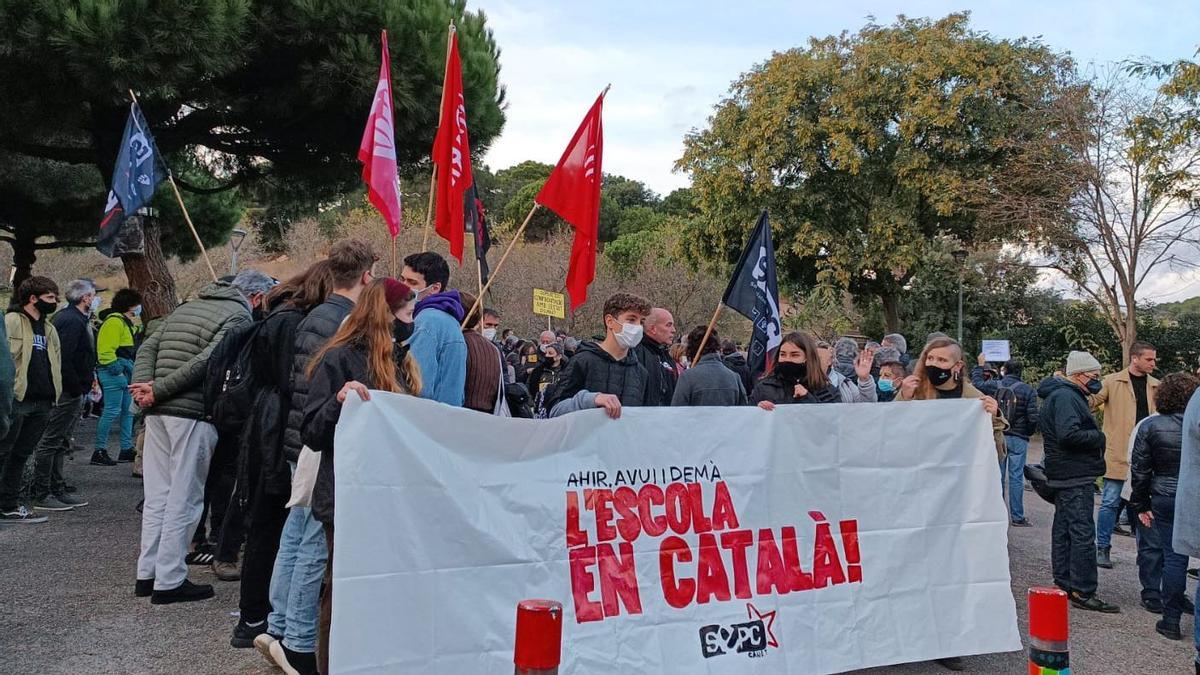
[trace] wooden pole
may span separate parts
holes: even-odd
[[[390,270],[392,279],[397,277],[397,237],[393,236],[391,239],[391,261]]]
[[[218,279],[211,261],[186,208],[179,190],[171,172],[168,170],[167,178],[171,185],[186,222],[202,255],[209,270],[214,282]],[[129,93],[134,104],[139,105],[137,98],[132,89],[128,89]]]
[[[699,359],[701,352],[706,344],[714,329],[716,323],[724,306],[723,302],[719,302],[709,323],[700,344],[696,348],[694,357],[691,363],[694,366]]]
[[[431,170],[429,196],[427,212],[422,245],[422,251],[427,251],[430,232],[434,215],[435,201],[436,177],[436,163]],[[442,113],[444,109],[446,91],[445,83],[448,78],[448,73],[453,36],[456,31],[453,21],[451,21],[448,28],[446,53],[443,86],[439,108],[439,116],[438,129],[443,122]]]
[[[535,202],[533,206],[514,236],[504,253],[498,262],[495,269],[491,271],[490,277],[487,283],[480,289],[480,293],[474,304],[466,314],[462,326],[465,327],[466,322],[479,307],[482,301],[484,295],[490,288],[494,282],[502,268],[505,262],[517,243],[521,238],[527,226],[535,213],[541,206],[540,204]]]

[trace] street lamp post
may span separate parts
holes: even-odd
[[[963,342],[963,294],[964,272],[965,268],[964,263],[968,255],[968,251],[964,249],[957,249],[951,254],[959,266],[958,301],[957,324],[957,340],[961,346]]]
[[[230,244],[232,251],[230,270],[230,275],[236,275],[237,271],[240,247],[248,233],[244,229],[237,228],[232,231],[230,240]]]

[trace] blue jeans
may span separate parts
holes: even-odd
[[[1006,459],[1000,461],[1002,494],[1006,477],[1008,488],[1008,498],[1011,520],[1019,521],[1024,519],[1023,510],[1024,472],[1025,463],[1029,440],[1007,435],[1004,438],[1007,451]]]
[[[129,450],[134,447],[133,428],[134,416],[131,410],[132,397],[129,388],[133,371],[133,362],[126,359],[119,359],[111,364],[98,366],[97,375],[103,391],[104,405],[103,412],[98,424],[95,445],[95,450],[106,450],[113,423],[119,419],[121,450]]]
[[[288,649],[298,652],[315,653],[318,634],[318,616],[321,584],[324,577],[327,554],[323,525],[313,518],[308,507],[292,507],[284,526],[270,584],[270,599],[272,610],[268,617],[268,630],[272,635],[282,636],[283,643]]]
[[[1178,626],[1181,617],[1186,583],[1187,556],[1176,553],[1173,549],[1173,521],[1175,506],[1175,498],[1152,495],[1153,526],[1158,535],[1162,551],[1162,565],[1161,588],[1164,622]]]
[[[1122,505],[1121,492],[1125,481],[1104,478],[1100,507],[1097,518],[1096,537],[1096,544],[1097,548],[1105,549],[1110,548],[1112,535]]]

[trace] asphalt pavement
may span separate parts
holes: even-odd
[[[215,585],[217,597],[207,601],[158,606],[132,596],[141,517],[134,508],[141,497],[140,481],[131,477],[131,464],[108,467],[90,466],[88,453],[80,451],[66,465],[67,478],[91,504],[68,513],[51,515],[48,523],[24,526],[0,525],[0,673],[7,675],[74,673],[198,673],[275,673],[254,650],[231,649],[228,635],[236,619],[238,583],[217,581],[208,568],[191,567],[191,580]],[[1111,616],[1073,610],[1071,617],[1071,664],[1073,673],[1191,673],[1195,654],[1191,639],[1193,617],[1184,616],[1184,641],[1170,642],[1154,632],[1156,617],[1140,608],[1134,539],[1117,536],[1113,543],[1114,570],[1100,570],[1100,596],[1121,606],[1123,612]],[[1009,549],[1012,584],[1022,636],[1027,633],[1026,592],[1031,586],[1050,585],[1049,539],[1052,508],[1031,492],[1025,492],[1026,512],[1034,527],[1009,529]],[[965,673],[1025,673],[1026,661],[1022,652],[967,657]],[[861,673],[946,673],[932,663],[876,668]],[[83,424],[76,438],[89,439],[93,423]],[[1189,595],[1195,595],[1195,580],[1188,580]],[[1030,455],[1040,454],[1035,444]]]

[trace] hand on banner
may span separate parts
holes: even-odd
[[[985,355],[982,353],[980,353],[977,358],[977,364],[982,367],[987,365],[987,361]]]
[[[339,403],[344,403],[349,392],[353,391],[358,395],[361,400],[365,402],[370,400],[370,396],[368,388],[362,383],[355,381],[346,382],[336,396]]]
[[[871,377],[871,370],[873,366],[874,350],[869,348],[863,350],[859,355],[855,362],[855,371],[860,381],[865,382]]]
[[[1142,525],[1148,528],[1153,527],[1154,518],[1153,513],[1149,511],[1138,514],[1138,518]]]
[[[603,408],[611,419],[619,419],[621,414],[621,404],[619,398],[613,394],[596,394],[595,403],[596,407]]]
[[[795,399],[801,399],[807,396],[809,392],[802,384],[796,383],[793,394]]]
[[[906,399],[911,399],[920,383],[920,378],[915,375],[908,375],[903,381],[901,389],[901,396]]]
[[[774,411],[776,407],[774,403],[768,400],[763,400],[765,401],[761,401],[756,405],[760,408],[767,411]]]
[[[985,411],[990,415],[995,416],[998,412],[998,402],[993,398],[985,395],[981,400]]]

